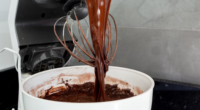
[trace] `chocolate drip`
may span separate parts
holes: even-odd
[[[108,20],[109,11],[111,0],[87,0],[87,4],[89,12],[90,27],[92,40],[93,41],[93,45],[95,52],[95,76],[96,74],[95,83],[95,96],[94,96],[96,101],[100,101],[100,97],[102,96],[104,101],[106,100],[105,97],[105,89],[104,78],[108,69],[108,65],[106,62],[108,61],[106,55],[106,42],[105,44],[106,38],[106,32]]]

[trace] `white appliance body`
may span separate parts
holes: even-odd
[[[10,4],[11,0],[1,0],[0,3],[0,40],[1,38],[0,43],[0,49],[2,49],[6,47],[8,48],[12,48],[10,35],[9,31],[8,20],[8,16]],[[1,53],[0,56],[0,72],[11,68],[14,67],[14,63],[13,56],[12,54],[6,51],[6,52]]]
[[[16,0],[11,0],[9,12],[8,21],[9,28],[11,41],[12,45],[12,49],[17,52],[19,52],[19,45],[17,37],[15,22],[16,15],[18,3],[20,1]],[[18,57],[14,56],[15,64],[17,63],[17,58]]]
[[[19,0],[11,0],[9,12],[8,21],[10,34],[12,46],[12,49],[17,52],[19,52],[19,45],[18,38],[16,30],[15,19],[16,21],[17,8]],[[31,76],[29,73],[24,73],[26,74],[22,74],[22,80]],[[17,62],[17,56],[14,56],[15,65]],[[16,68],[16,65],[15,66]]]

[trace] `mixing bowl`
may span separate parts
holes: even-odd
[[[95,79],[92,77],[88,77],[88,75],[94,76],[94,69],[93,67],[85,66],[75,66],[71,67],[66,67],[55,69],[50,70],[38,73],[24,80],[22,83],[23,88],[22,93],[24,104],[24,106],[25,110],[151,110],[154,82],[152,78],[145,74],[141,72],[135,70],[119,67],[110,66],[108,71],[106,75],[107,78],[119,79],[118,83],[115,81],[118,85],[120,80],[128,83],[130,88],[131,85],[133,91],[138,95],[133,97],[120,100],[104,102],[84,103],[72,103],[64,102],[52,101],[39,98],[44,96],[46,90],[53,86],[60,85],[63,80],[64,79],[68,79],[73,81],[70,83],[82,83],[87,80],[91,81]],[[76,76],[84,76],[84,74],[86,74],[82,81],[78,80]],[[114,82],[105,81],[108,83],[112,83]]]

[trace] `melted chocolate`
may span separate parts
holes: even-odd
[[[68,88],[67,90],[57,93],[50,95],[48,95],[48,91],[44,99],[56,101],[69,102],[96,102],[96,100],[94,98],[94,84],[93,82],[89,82],[81,85],[70,85],[66,84],[66,85]],[[112,86],[107,84],[105,86],[105,90],[106,94],[105,97],[106,101],[110,101],[123,99],[128,98],[134,96],[134,95],[129,89],[123,90],[122,90],[115,85]],[[104,101],[102,97],[100,97],[100,101]]]
[[[105,87],[104,80],[106,73],[108,70],[108,60],[106,57],[106,47],[105,43],[106,37],[106,32],[108,20],[109,10],[111,2],[111,0],[87,0],[88,11],[89,13],[90,26],[91,34],[93,45],[93,47],[95,51],[95,76],[96,76],[95,80],[94,97],[95,101],[100,101],[100,97],[102,97],[105,102],[106,100]]]

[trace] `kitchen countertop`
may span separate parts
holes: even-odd
[[[153,99],[152,110],[200,110],[200,86],[197,86],[180,83],[172,82],[168,81],[160,80],[155,79],[155,86],[154,90]],[[12,108],[16,108],[14,109],[17,110],[17,101],[18,87],[18,83],[17,74],[14,68],[3,72],[0,72],[1,76],[0,79],[0,83],[2,88],[5,88],[6,92],[4,91],[0,91],[0,110],[11,110]],[[8,79],[10,80],[5,83],[5,80],[9,80]],[[9,98],[5,97],[9,95]]]
[[[197,86],[180,83],[173,82],[160,80],[156,80],[155,83],[154,93],[153,100],[152,110],[200,110],[200,87]]]

